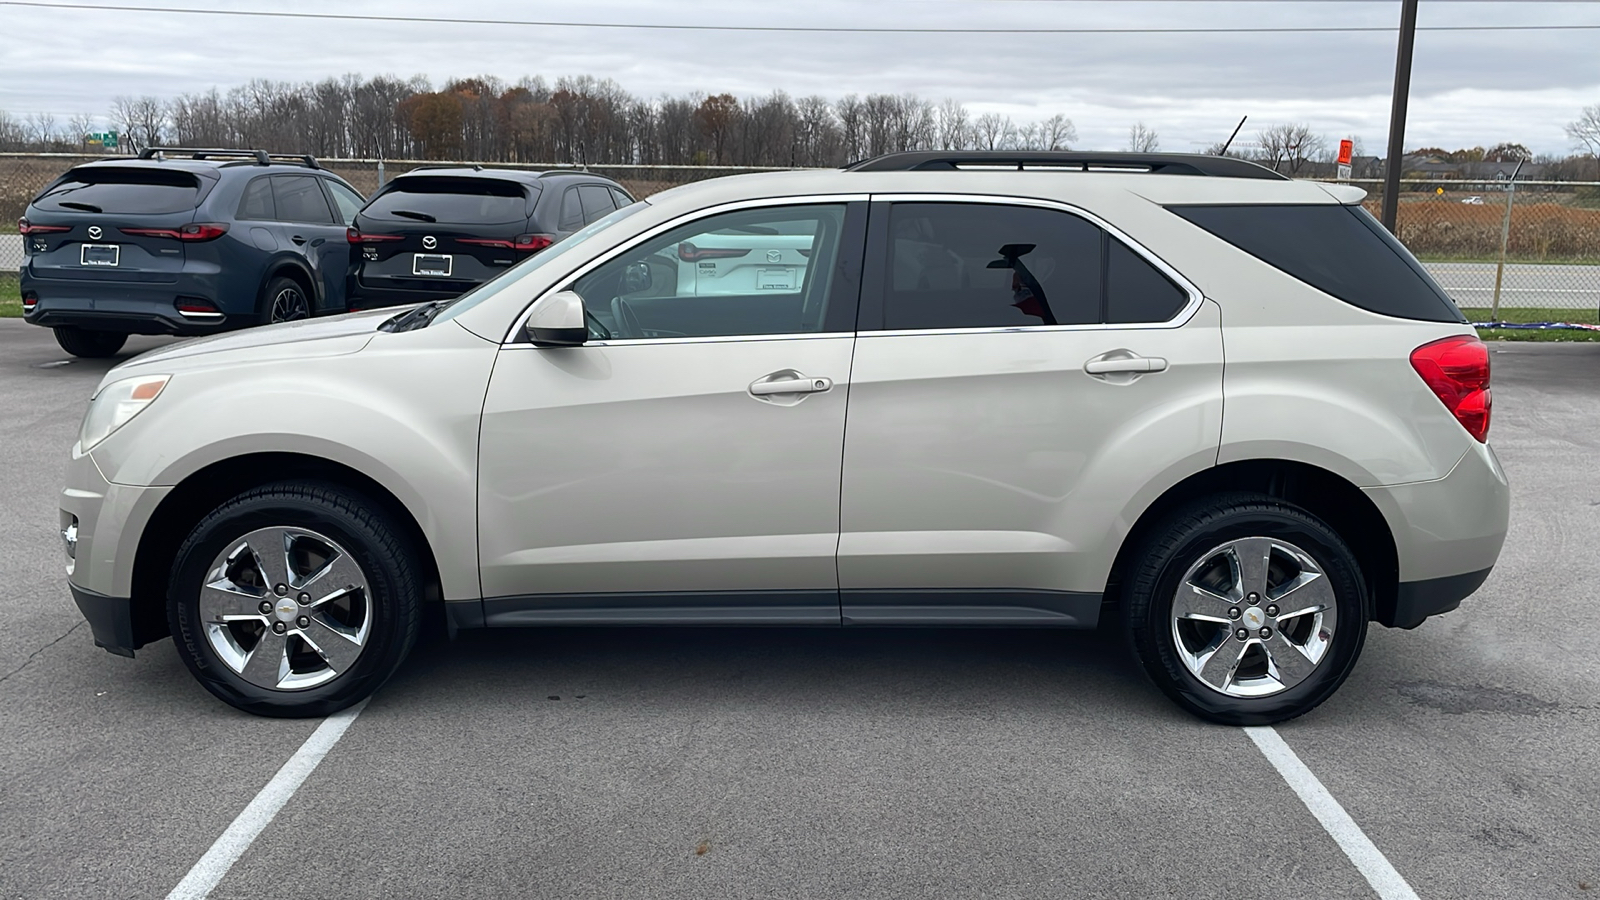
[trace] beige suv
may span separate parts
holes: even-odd
[[[118,365],[91,400],[60,504],[72,591],[102,647],[124,655],[169,633],[197,679],[225,702],[265,715],[326,715],[371,693],[402,664],[430,604],[455,628],[583,624],[1090,627],[1113,618],[1156,685],[1191,712],[1222,723],[1270,723],[1305,712],[1332,694],[1356,663],[1369,622],[1407,628],[1455,607],[1484,581],[1501,548],[1508,515],[1508,483],[1489,445],[1489,357],[1458,311],[1410,255],[1361,208],[1359,188],[1292,181],[1242,161],[1189,155],[903,153],[836,170],[729,177],[682,187],[618,211],[453,302],[292,323],[174,345]],[[751,249],[770,234],[809,236],[793,253],[794,279],[751,277],[740,291],[698,291],[697,248]]]

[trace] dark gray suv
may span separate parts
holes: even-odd
[[[29,205],[19,225],[26,246],[20,285],[26,321],[53,329],[62,348],[79,357],[104,357],[118,352],[129,334],[197,335],[345,309],[345,279],[351,251],[345,232],[365,199],[341,178],[322,169],[313,157],[274,155],[261,150],[148,148],[136,159],[105,159],[74,167],[48,185]]]
[[[347,239],[359,249],[352,256],[348,291],[353,309],[450,299],[490,279],[521,260],[619,208],[631,205],[635,199],[616,182],[583,171],[565,170],[540,171],[432,166],[401,174],[383,186],[358,214]]]

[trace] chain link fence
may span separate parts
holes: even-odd
[[[1600,183],[1521,181],[1402,180],[1396,231],[1400,240],[1419,258],[1472,321],[1600,323]],[[0,279],[22,264],[23,246],[14,223],[41,188],[71,165],[98,157],[75,154],[4,154],[0,154]],[[606,165],[586,169],[617,181],[639,198],[674,186],[715,177],[767,170],[754,168],[696,166]],[[444,165],[438,161],[326,159],[319,162],[368,195],[385,180],[420,167]],[[1377,180],[1349,181],[1367,191],[1366,208],[1376,217],[1382,205],[1383,183]],[[495,166],[544,170],[555,165],[491,163]]]

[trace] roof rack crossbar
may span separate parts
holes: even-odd
[[[313,170],[322,168],[315,157],[309,154],[278,154],[259,149],[213,148],[198,148],[158,146],[141,149],[138,159],[162,159],[167,154],[183,154],[197,160],[213,158],[233,158],[251,161],[258,165],[270,165],[275,160],[298,162]]]
[[[845,166],[845,171],[872,172],[897,171],[956,171],[964,169],[1051,170],[1191,175],[1276,180],[1288,180],[1286,176],[1247,160],[1201,154],[1064,151],[910,151],[887,154]]]

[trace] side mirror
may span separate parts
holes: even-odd
[[[652,270],[647,262],[635,262],[627,265],[624,271],[620,293],[624,295],[637,293],[649,289],[653,282]]]
[[[525,324],[525,331],[535,346],[580,346],[588,339],[583,299],[577,293],[570,291],[560,291],[541,300],[533,307]]]

